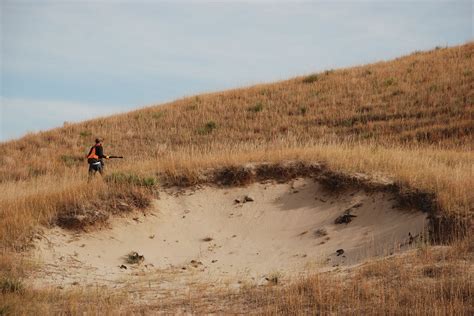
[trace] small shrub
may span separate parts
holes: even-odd
[[[248,108],[248,111],[253,112],[255,113],[260,112],[263,110],[263,104],[260,102],[256,103],[255,105]]]
[[[217,124],[213,121],[210,121],[205,124],[205,125],[198,129],[198,133],[202,135],[210,134],[213,130],[217,128]]]
[[[303,106],[300,106],[299,109],[299,113],[304,116],[305,114],[306,116],[307,111],[307,107]]]
[[[394,82],[396,82],[394,78],[389,78],[384,81],[384,86],[386,86],[387,87],[392,85],[396,83]]]
[[[22,292],[24,288],[23,284],[19,279],[15,278],[12,278],[6,277],[1,279],[0,283],[0,287],[2,294],[11,293]]]
[[[128,254],[127,253],[126,259],[126,263],[131,264],[139,264],[144,261],[144,256],[139,254],[138,252],[133,251]]]
[[[44,167],[29,167],[28,170],[28,176],[33,178],[41,176],[46,174],[47,173],[47,169]]]
[[[307,83],[308,84],[313,83],[317,81],[318,81],[319,78],[317,74],[314,74],[310,75],[306,77],[302,80],[303,83]]]
[[[78,134],[82,137],[88,137],[92,135],[92,132],[88,131],[82,131]]]

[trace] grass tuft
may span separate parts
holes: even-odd
[[[315,82],[319,80],[319,76],[317,74],[314,74],[310,75],[306,77],[302,80],[303,83],[310,84]]]
[[[24,290],[24,286],[22,281],[17,278],[3,277],[0,280],[0,285],[1,293],[5,294],[8,293],[16,293],[21,292]]]
[[[206,135],[211,133],[217,128],[217,124],[213,121],[210,121],[205,124],[205,125],[201,127],[197,130],[198,134],[202,135]]]
[[[256,113],[261,112],[263,109],[263,104],[261,102],[257,102],[255,105],[248,108],[248,111]]]

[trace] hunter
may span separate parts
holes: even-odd
[[[110,156],[104,155],[102,143],[103,139],[99,138],[98,137],[95,141],[95,145],[91,147],[91,148],[87,157],[89,165],[89,176],[95,175],[98,171],[101,175],[103,174],[104,164],[103,158],[108,159],[110,158],[108,157]]]

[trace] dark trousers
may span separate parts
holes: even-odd
[[[99,161],[99,163],[93,163],[89,164],[89,176],[95,175],[95,173],[99,172],[102,176],[104,168],[104,164],[103,161]]]

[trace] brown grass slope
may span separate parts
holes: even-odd
[[[345,69],[329,71],[276,83],[186,98],[171,103],[139,110],[125,114],[70,125],[50,131],[29,135],[18,140],[0,144],[1,159],[0,180],[22,179],[58,170],[58,166],[82,164],[82,158],[97,134],[106,138],[108,152],[124,153],[130,159],[145,160],[155,158],[164,152],[193,147],[197,148],[222,146],[229,147],[245,142],[266,143],[284,140],[300,143],[334,140],[352,142],[369,141],[388,146],[438,145],[444,148],[465,148],[472,143],[474,89],[474,43],[462,46],[409,55],[392,61]]]
[[[251,162],[268,162],[278,165],[285,161],[319,162],[332,172],[363,173],[372,178],[389,178],[407,194],[422,193],[429,197],[434,212],[472,220],[474,205],[472,190],[474,186],[472,146],[473,140],[474,42],[463,45],[414,54],[391,61],[346,69],[332,70],[280,82],[191,97],[119,115],[92,120],[26,136],[20,139],[0,144],[0,230],[2,293],[11,303],[4,308],[19,308],[26,297],[36,297],[38,304],[62,309],[48,300],[59,295],[16,290],[15,282],[25,274],[24,262],[15,262],[17,253],[26,247],[39,226],[66,223],[70,214],[92,214],[97,221],[104,222],[110,214],[146,207],[153,195],[156,184],[191,185],[202,181],[202,175],[207,169],[232,168]],[[97,135],[104,136],[106,153],[126,155],[124,161],[109,161],[106,182],[98,179],[88,184],[84,156]],[[455,312],[465,312],[471,306],[465,298],[466,291],[472,291],[472,272],[468,269],[458,276],[468,281],[458,288],[462,295],[444,299],[456,305]],[[273,292],[283,301],[306,299],[296,292],[290,290]],[[401,306],[396,284],[383,283],[392,300]],[[431,289],[438,296],[437,287],[454,281],[451,274],[443,275]],[[361,305],[374,303],[373,299],[355,295],[354,301]],[[62,299],[78,302],[82,299],[69,293]],[[306,302],[291,312],[311,308]],[[289,307],[279,304],[274,311],[287,311]],[[324,302],[316,300],[320,310],[335,311],[321,306]],[[464,246],[463,254],[473,252]],[[419,310],[428,303],[424,299]],[[271,308],[265,305],[265,311],[271,312]],[[459,264],[448,260],[446,264]],[[432,265],[440,262],[432,259]]]

